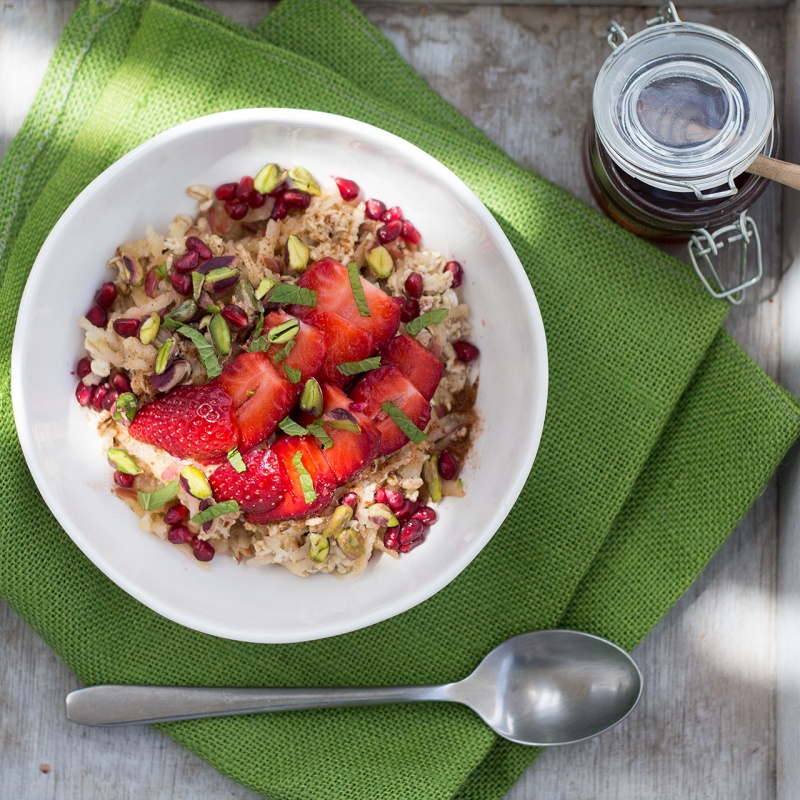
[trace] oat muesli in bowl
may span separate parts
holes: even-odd
[[[464,271],[460,263],[424,249],[420,233],[399,208],[362,195],[355,182],[340,177],[324,188],[306,169],[268,164],[257,175],[215,187],[195,185],[188,192],[198,203],[197,215],[178,215],[164,234],[148,229],[144,238],[121,245],[109,264],[117,276],[101,286],[81,323],[87,354],[77,364],[77,402],[97,412],[118,494],[139,515],[141,526],[205,562],[223,553],[252,564],[279,564],[299,575],[361,572],[377,550],[396,557],[421,545],[435,524],[439,499],[464,492],[458,474],[476,427],[473,408],[477,386],[477,348],[469,342],[469,309],[458,297]]]

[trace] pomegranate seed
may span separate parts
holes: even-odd
[[[284,193],[288,188],[286,183],[282,182],[271,192],[270,192],[268,196],[273,197],[278,197]]]
[[[245,329],[249,323],[248,315],[241,307],[235,304],[229,303],[222,309],[220,313],[224,317],[231,327],[240,330]]]
[[[381,219],[383,222],[402,221],[403,219],[403,212],[399,206],[394,206],[386,211],[381,215]]]
[[[91,405],[95,410],[100,411],[103,409],[102,402],[108,390],[105,385],[97,385],[92,388]]]
[[[117,318],[112,324],[114,330],[121,338],[127,338],[138,335],[141,323],[140,320],[132,318]]]
[[[108,322],[108,314],[104,308],[95,304],[89,310],[86,314],[86,317],[91,324],[99,328],[104,328]]]
[[[155,268],[148,270],[148,271],[145,277],[144,288],[147,296],[153,298],[158,293],[158,286],[160,279],[158,274]]]
[[[94,387],[85,385],[79,381],[76,390],[76,397],[80,406],[87,407],[91,402]]]
[[[383,503],[384,502],[394,511],[400,508],[405,500],[404,496],[401,492],[389,489],[383,489],[384,497]]]
[[[246,203],[236,200],[229,200],[225,202],[225,211],[232,220],[241,220],[247,215],[249,208]]]
[[[118,471],[113,472],[113,479],[116,484],[122,488],[132,488],[135,481],[135,476]]]
[[[421,539],[424,535],[424,530],[422,522],[415,519],[410,519],[405,521],[400,525],[399,540],[401,547]]]
[[[377,238],[381,244],[386,244],[397,239],[401,232],[402,228],[402,222],[399,220],[392,220],[381,226],[376,233]]]
[[[197,268],[199,261],[199,254],[193,250],[189,250],[179,257],[173,264],[173,271],[183,274],[189,273]]]
[[[446,272],[451,272],[452,274],[451,288],[457,288],[461,286],[463,281],[463,266],[457,261],[451,261],[446,264],[444,268]]]
[[[222,184],[215,189],[215,196],[220,200],[224,201],[232,199],[235,197],[238,184],[234,182]]]
[[[401,307],[401,313],[400,317],[402,322],[408,322],[416,318],[420,315],[420,305],[418,300],[413,298],[409,298],[404,301]]]
[[[419,506],[410,517],[417,520],[418,520],[425,526],[430,526],[437,520],[438,516],[435,510],[428,506]]]
[[[350,402],[349,405],[349,410],[354,413],[359,413],[365,410],[367,405],[366,402]]]
[[[281,198],[287,207],[305,209],[309,207],[311,199],[311,195],[309,193],[299,190],[293,189],[291,190],[287,190],[282,193]]]
[[[424,542],[424,536],[417,539],[406,544],[400,545],[399,549],[401,553],[406,553],[412,550]]]
[[[82,357],[78,362],[76,366],[76,373],[79,378],[83,378],[91,372],[91,359],[88,357]]]
[[[182,504],[178,504],[169,508],[164,515],[164,522],[169,525],[176,525],[186,520],[188,516],[189,512],[188,508]]]
[[[386,211],[386,207],[384,203],[376,199],[368,199],[365,204],[365,215],[368,219],[375,220],[380,220]]]
[[[386,490],[383,488],[377,488],[375,494],[375,502],[380,503],[387,503]]]
[[[106,282],[100,287],[95,296],[95,303],[103,308],[109,308],[117,298],[117,289],[113,282]]]
[[[167,537],[170,542],[174,544],[191,543],[194,537],[190,530],[185,526],[181,524],[173,524],[170,529]]]
[[[357,198],[360,192],[358,184],[351,180],[339,177],[335,177],[334,179],[341,196],[344,201],[351,201]]]
[[[402,504],[397,509],[393,509],[396,517],[401,521],[405,520],[413,516],[414,512],[419,508],[418,504],[408,499],[404,499]]]
[[[193,286],[191,275],[187,273],[176,273],[174,272],[170,274],[170,282],[177,293],[186,296],[191,295]]]
[[[340,502],[345,505],[349,506],[351,508],[355,509],[358,501],[358,495],[354,492],[349,492],[343,495]]]
[[[399,533],[399,526],[391,528],[387,528],[384,537],[384,545],[388,550],[400,550]]]
[[[250,208],[261,208],[266,202],[266,195],[261,193],[254,189],[248,194],[248,195],[245,201]]]
[[[468,363],[475,360],[479,356],[480,352],[476,346],[466,340],[462,340],[453,343],[452,345],[458,359],[464,363]]]
[[[101,404],[103,409],[110,412],[112,411],[118,397],[120,393],[113,389],[109,389],[105,394],[102,399]]]
[[[209,542],[198,539],[195,539],[192,544],[193,554],[196,559],[203,562],[207,562],[213,559],[215,552],[214,548]]]
[[[421,297],[423,290],[423,278],[421,274],[416,272],[412,272],[405,281],[404,288],[407,295],[411,298],[418,299]]]
[[[412,223],[407,220],[402,220],[401,236],[404,240],[413,245],[419,244],[421,240],[421,236],[419,232]]]
[[[237,199],[243,202],[247,202],[247,198],[254,187],[254,182],[252,177],[248,176],[243,176],[238,183],[235,194]]]
[[[460,469],[460,464],[450,452],[449,450],[443,449],[439,454],[437,461],[437,468],[440,475],[444,480],[452,480],[457,476]]]
[[[288,206],[284,201],[282,196],[280,196],[275,203],[271,215],[271,219],[276,220],[281,220],[285,218],[288,212]]]
[[[186,239],[185,245],[188,250],[196,252],[200,258],[206,260],[212,258],[212,252],[206,244],[199,238],[195,236],[191,236]]]
[[[129,378],[123,373],[117,371],[111,379],[111,384],[119,393],[131,392],[131,383]]]

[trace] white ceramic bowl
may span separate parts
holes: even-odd
[[[220,113],[188,122],[153,138],[112,165],[77,197],[49,235],[33,267],[20,308],[12,357],[13,407],[21,444],[34,480],[52,512],[75,543],[111,580],[157,613],[188,627],[221,637],[252,642],[296,642],[331,636],[368,626],[420,604],[455,578],[494,535],[520,493],[537,451],[545,414],[548,375],[545,335],[536,299],[516,254],[492,216],[472,192],[444,166],[408,142],[374,127],[339,116],[300,110],[256,109]],[[180,212],[194,213],[195,205],[184,190],[193,183],[216,185],[253,173],[268,161],[304,165],[323,182],[335,174],[355,179],[364,193],[401,207],[421,231],[425,247],[460,260],[465,268],[464,296],[472,310],[474,341],[481,349],[478,410],[483,422],[472,453],[462,471],[467,496],[446,499],[424,545],[398,559],[379,557],[356,579],[319,575],[303,580],[278,567],[251,568],[220,557],[204,572],[172,546],[142,531],[130,509],[111,493],[111,472],[90,415],[75,402],[74,364],[84,351],[78,322],[107,273],[105,265],[119,244],[141,237],[148,223],[161,230]]]

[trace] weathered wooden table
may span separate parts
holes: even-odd
[[[800,616],[800,470],[792,453],[744,521],[695,584],[635,652],[647,685],[637,712],[616,729],[593,741],[545,753],[509,793],[509,800],[528,798],[618,800],[705,798],[761,800],[800,797],[800,649],[798,631]],[[590,198],[581,172],[580,143],[595,76],[606,56],[605,25],[613,16],[631,32],[640,30],[655,8],[585,5],[472,2],[415,4],[386,1],[358,4],[432,86],[519,161],[586,200]],[[66,722],[63,696],[79,684],[73,675],[13,611],[0,601],[0,797],[8,800],[139,798],[256,798],[252,793],[224,777],[152,729],[88,729]],[[790,269],[800,246],[799,195],[772,187],[752,210],[764,241],[765,277],[728,319],[729,330],[766,371],[800,394],[800,268]],[[682,17],[725,29],[750,44],[772,77],[783,118],[787,159],[800,160],[800,34],[796,4],[756,0],[754,6],[718,0],[710,5],[680,4]],[[18,129],[76,0],[1,0],[0,5],[0,156]],[[272,5],[254,0],[209,0],[209,4],[245,25],[255,25]]]

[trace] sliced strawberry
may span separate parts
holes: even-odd
[[[281,419],[286,416],[297,398],[298,387],[290,382],[274,365],[266,352],[247,352],[239,355],[223,369],[222,373],[214,379],[213,384],[225,390],[232,399],[240,435],[239,447],[242,452],[247,451],[273,433]]]
[[[350,376],[342,374],[337,368],[338,364],[363,360],[369,357],[375,350],[373,337],[367,332],[360,329],[350,322],[337,314],[313,309],[303,320],[323,333],[327,353],[325,363],[318,373],[322,382],[341,385],[350,380]]]
[[[277,506],[285,494],[284,480],[280,468],[278,458],[272,450],[251,450],[242,457],[247,470],[239,474],[229,462],[224,463],[210,475],[209,479],[216,501],[235,500],[243,512],[265,512]]]
[[[390,401],[397,405],[418,428],[424,430],[430,420],[431,411],[430,404],[396,366],[390,364],[367,373],[356,385],[351,393],[351,400],[355,402],[366,402],[364,413],[371,418],[382,434],[377,457],[393,453],[410,440],[381,407],[384,402]]]
[[[315,375],[325,362],[326,352],[325,338],[322,331],[303,321],[298,320],[300,324],[300,329],[293,339],[295,343],[288,357],[280,363],[280,368],[284,365],[300,371],[301,375],[300,381],[304,382]],[[290,315],[280,311],[273,311],[265,317],[263,330],[265,334],[273,327],[294,318]],[[285,343],[273,344],[267,352],[268,356],[273,359],[280,350],[285,347]]]
[[[231,398],[222,388],[209,384],[201,386],[181,386],[149,403],[139,410],[129,428],[130,434],[138,440],[159,447],[177,458],[191,458],[208,463],[223,459],[229,450],[240,441],[234,413],[234,404]]]
[[[329,425],[323,426],[333,441],[333,445],[323,451],[324,455],[336,476],[338,485],[344,484],[365,467],[377,455],[381,436],[380,432],[371,419],[362,412],[351,409],[351,400],[339,387],[327,383],[322,386],[323,400],[323,415],[341,409],[348,413],[360,427],[360,433],[337,429]]]
[[[360,281],[371,316],[362,316],[359,311],[350,284],[347,267],[333,259],[327,258],[317,262],[305,272],[297,284],[312,289],[317,292],[316,310],[335,313],[348,320],[360,329],[373,335],[375,349],[380,349],[398,330],[400,319],[400,309],[397,303],[378,286],[361,277]],[[299,316],[308,316],[309,308],[291,306],[288,311]]]
[[[381,351],[381,364],[393,364],[399,368],[405,376],[427,400],[432,399],[443,373],[444,365],[433,353],[412,337],[404,333],[391,339]]]
[[[277,440],[272,446],[272,450],[277,457],[286,491],[280,503],[269,511],[246,513],[246,520],[258,524],[266,524],[277,521],[303,518],[321,511],[329,504],[336,486],[336,477],[328,463],[317,441],[311,436],[286,436]],[[299,453],[302,466],[311,476],[315,496],[311,500],[306,499],[301,482],[301,474],[293,462],[294,456]]]

